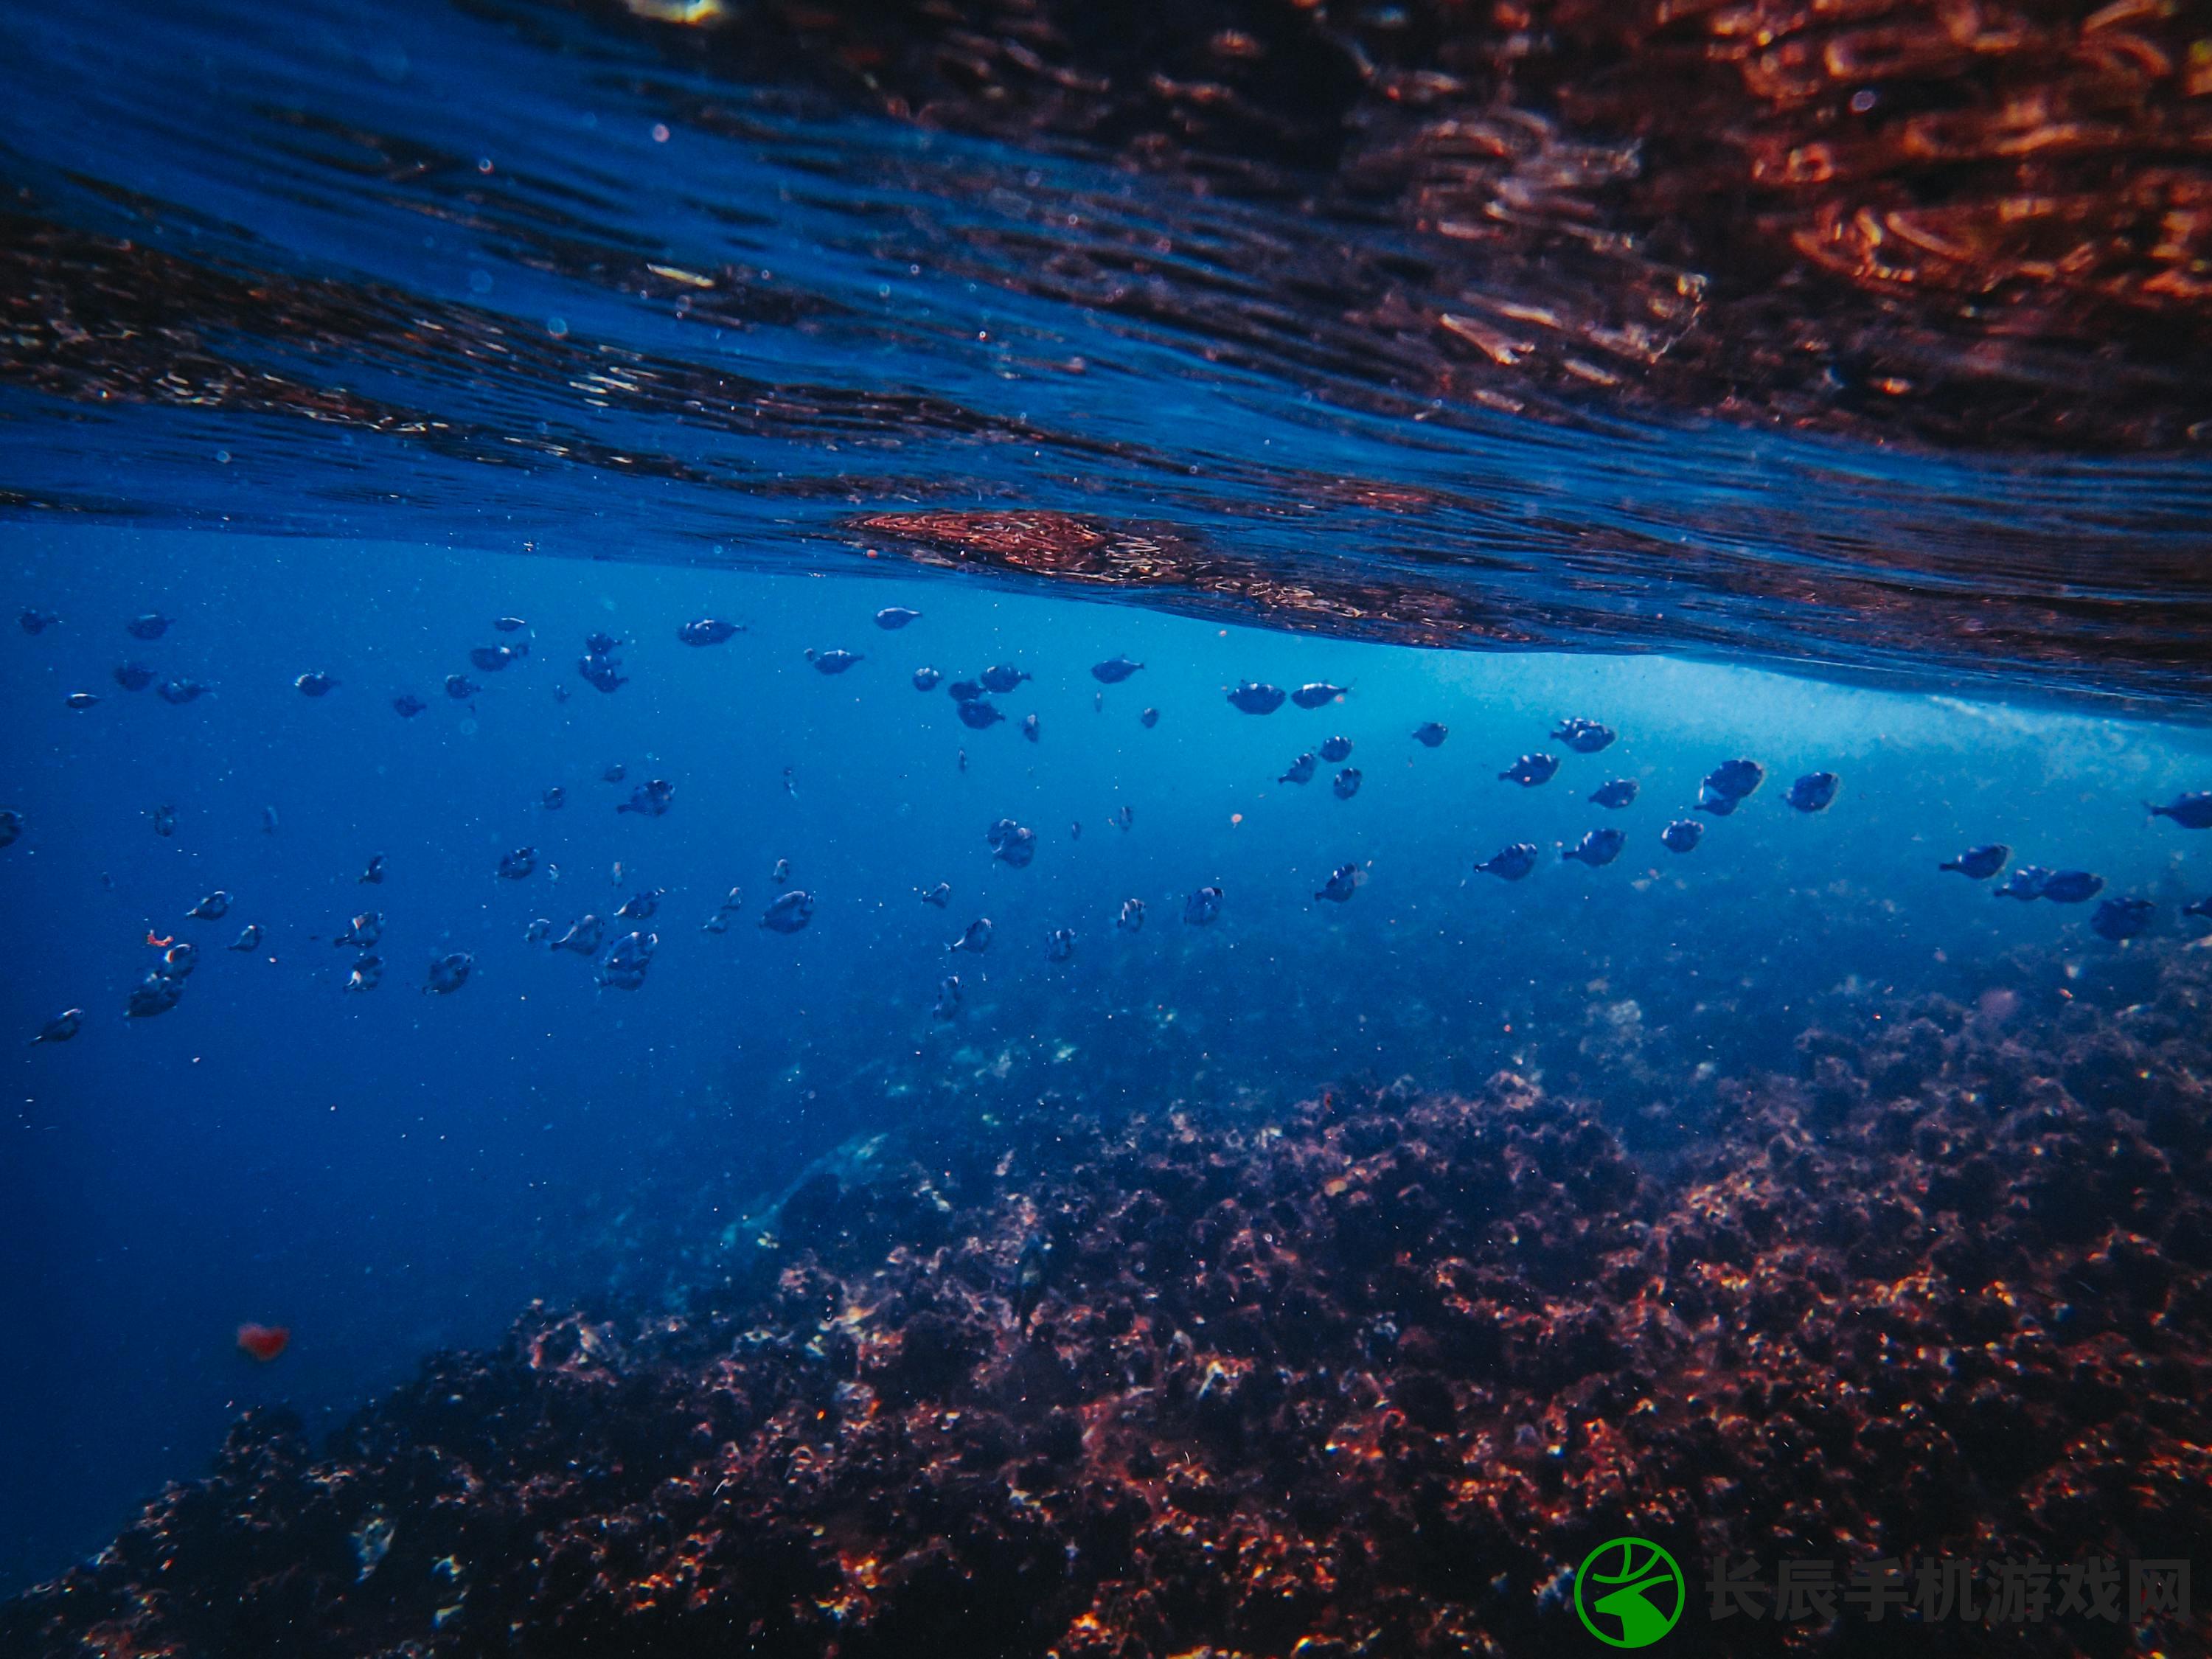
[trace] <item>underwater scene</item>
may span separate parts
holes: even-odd
[[[120,0],[103,9],[0,5],[0,1028],[10,1088],[0,1136],[0,1655],[10,1659],[732,1655],[866,1659],[1509,1659],[1650,1647],[1684,1653],[2097,1659],[2211,1650],[2212,1212],[2212,14],[2167,0]]]

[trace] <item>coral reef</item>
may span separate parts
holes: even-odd
[[[1623,1532],[1667,1541],[1690,1575],[1694,1620],[1710,1559],[1936,1557],[2046,1561],[2212,1555],[2212,982],[2204,952],[2174,947],[1982,995],[1869,1006],[1801,1036],[1797,1073],[1721,1080],[1667,1164],[1633,1159],[1596,1109],[1503,1073],[1472,1099],[1395,1087],[1329,1090],[1281,1119],[1037,1110],[1011,1122],[929,1121],[858,1176],[817,1174],[690,1312],[599,1317],[533,1307],[496,1352],[441,1354],[316,1453],[280,1414],[242,1418],[208,1480],[169,1490],[99,1559],[0,1609],[0,1649],[12,1655],[726,1654],[1384,1656],[1543,1652],[1581,1635],[1561,1585],[1589,1549]],[[2202,1624],[2050,1620],[1922,1629],[1929,1653],[2204,1653]],[[1735,1626],[1729,1651],[1870,1653],[1888,1627],[1844,1620]]]

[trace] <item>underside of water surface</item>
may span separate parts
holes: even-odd
[[[399,0],[374,7],[125,3],[0,15],[0,889],[12,1102],[0,1121],[0,1312],[16,1337],[0,1414],[0,1654],[71,1656],[779,1655],[1358,1659],[1600,1651],[2109,1656],[2212,1652],[2187,1579],[2212,1524],[2212,25],[2184,4],[1639,0],[1076,5],[1058,0]]]

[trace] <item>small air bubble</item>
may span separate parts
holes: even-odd
[[[548,333],[556,338],[565,338],[569,332],[568,326],[564,318],[555,316],[549,319],[546,325]]]
[[[671,138],[671,130],[664,124],[656,123],[652,129],[652,138],[657,143],[666,143]]]

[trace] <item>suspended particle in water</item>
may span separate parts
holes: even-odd
[[[239,1348],[256,1360],[264,1364],[272,1361],[286,1350],[289,1339],[289,1327],[270,1327],[247,1322],[237,1328],[236,1342]]]

